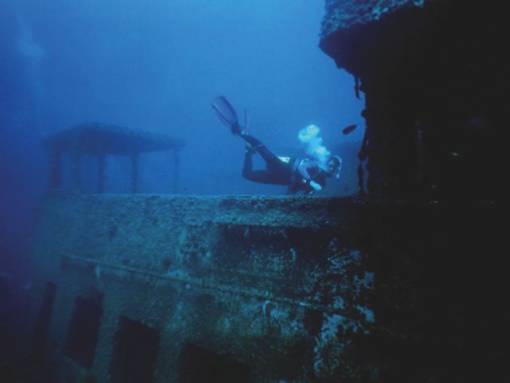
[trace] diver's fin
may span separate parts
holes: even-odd
[[[244,128],[245,130],[249,130],[249,123],[248,112],[246,108],[244,110]]]
[[[241,133],[241,128],[239,124],[238,117],[236,111],[224,96],[219,96],[214,99],[211,104],[212,107],[215,111],[221,122],[227,126],[231,129],[232,133],[236,135]]]

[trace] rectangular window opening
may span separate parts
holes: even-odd
[[[148,383],[152,382],[154,369],[159,349],[160,334],[157,330],[123,316],[119,317],[119,326],[114,341],[114,346],[110,369],[111,383],[137,383],[141,382]]]
[[[179,357],[179,383],[191,383],[214,382],[230,383],[247,382],[251,381],[250,367],[238,361],[229,356],[220,354],[192,344],[186,344],[183,348]]]
[[[103,311],[102,306],[102,295],[98,294],[91,298],[77,297],[75,301],[64,350],[64,353],[84,368],[90,368],[93,362],[98,338],[98,334]]]

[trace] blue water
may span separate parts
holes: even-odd
[[[357,166],[354,156],[363,131],[361,118],[362,100],[355,99],[353,79],[334,64],[318,47],[323,3],[306,0],[216,0],[153,0],[149,2],[130,0],[0,0],[0,236],[1,268],[6,269],[20,265],[29,245],[37,207],[47,187],[47,161],[40,137],[85,122],[98,122],[121,125],[134,129],[167,134],[185,139],[188,144],[181,154],[180,192],[199,194],[282,194],[285,188],[251,183],[239,177],[244,152],[242,142],[227,131],[212,112],[210,102],[217,95],[226,95],[240,112],[247,108],[251,132],[279,154],[284,154],[298,145],[297,132],[311,122],[319,125],[326,145],[333,150],[342,143],[352,142],[353,151],[344,155],[347,173]],[[141,192],[169,192],[171,183],[170,157],[164,153],[145,156],[141,162]],[[127,192],[129,171],[127,160],[111,158],[108,163],[106,190],[112,192]],[[349,194],[355,191],[354,179],[347,177],[330,187],[330,194]],[[361,126],[348,136],[341,135],[342,128],[353,123]]]

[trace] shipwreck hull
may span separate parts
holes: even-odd
[[[502,47],[509,30],[503,3],[482,4],[475,1],[411,1],[407,0],[355,2],[343,0],[328,0],[326,4],[326,14],[323,22],[320,46],[338,65],[356,77],[356,90],[365,94],[366,107],[363,113],[367,126],[365,141],[360,157],[365,163],[368,181],[363,191],[377,196],[396,197],[494,199],[502,186],[501,147],[499,137],[509,118],[507,105],[509,101],[507,90],[510,84],[507,55]]]
[[[43,210],[34,258],[38,268],[38,281],[33,285],[36,293],[33,317],[37,335],[33,347],[50,354],[52,343],[64,375],[75,378],[92,376],[99,381],[125,382],[130,375],[142,374],[143,380],[156,382],[203,381],[208,376],[217,374],[217,381],[253,381],[306,380],[312,376],[336,376],[340,370],[339,352],[351,338],[368,331],[374,319],[368,302],[373,278],[366,268],[364,256],[356,246],[340,235],[350,213],[343,217],[329,212],[333,205],[346,213],[351,210],[346,201],[291,198],[203,198],[160,196],[109,196],[59,195],[48,199]],[[336,332],[350,334],[338,338]]]
[[[206,197],[83,195],[50,195],[43,208],[33,257],[38,270],[31,292],[30,348],[41,355],[51,355],[60,375],[71,381],[123,382],[136,375],[139,381],[166,382],[199,382],[213,375],[220,382],[299,382],[376,381],[405,378],[410,382],[444,376],[476,355],[478,366],[501,357],[499,342],[493,343],[496,327],[487,329],[482,337],[478,332],[486,319],[499,318],[502,280],[495,251],[498,232],[481,230],[495,220],[495,206],[481,203],[468,209],[462,205],[372,201],[314,198]],[[473,279],[486,282],[474,285]]]

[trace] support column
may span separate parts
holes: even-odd
[[[81,152],[77,149],[76,149],[71,152],[71,169],[72,185],[72,189],[75,191],[80,192],[81,188]]]
[[[133,193],[137,193],[139,189],[139,153],[135,153],[131,154],[131,167],[132,165],[131,172],[131,192]]]
[[[172,154],[173,160],[173,164],[172,185],[172,192],[176,194],[179,190],[179,165],[180,163],[178,150],[173,150]]]
[[[61,173],[62,153],[59,149],[55,148],[51,148],[49,154],[49,168],[50,172],[49,177],[49,189],[56,189],[60,188],[61,184]]]
[[[99,193],[103,193],[104,191],[105,178],[106,158],[105,154],[99,154],[97,158],[97,182],[98,180],[97,188],[97,192]]]

